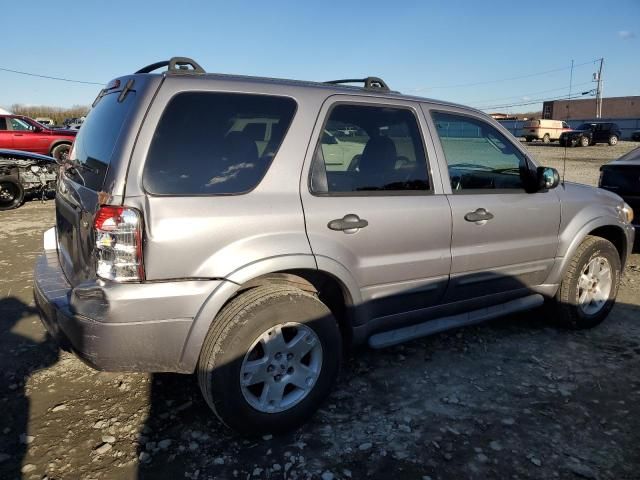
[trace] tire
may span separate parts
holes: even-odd
[[[531,136],[527,137],[526,138],[526,142],[530,143],[534,141],[534,137],[529,137]]]
[[[551,142],[550,136],[549,134],[545,134],[542,139],[543,143],[547,144]]]
[[[71,148],[70,144],[57,144],[51,151],[50,155],[56,159],[59,160],[65,160],[68,156]]]
[[[562,326],[572,329],[582,329],[591,328],[601,323],[607,316],[615,303],[621,275],[621,264],[619,254],[613,244],[607,240],[599,237],[587,236],[579,247],[571,260],[557,293],[553,300],[553,308],[557,322]],[[600,275],[604,272],[604,265],[608,266],[610,274],[609,284],[602,280],[606,275],[600,277],[598,291],[600,295],[596,301],[595,297],[588,303],[591,294],[583,287],[590,284],[591,280],[589,274],[591,265],[601,264]]]
[[[314,295],[289,285],[267,285],[254,288],[237,296],[224,307],[211,326],[204,342],[197,367],[198,379],[202,393],[209,406],[225,425],[244,434],[280,433],[294,429],[311,417],[330,392],[338,373],[342,350],[341,336],[337,323],[330,310]],[[301,344],[304,350],[298,351],[291,347],[296,337],[301,342],[315,342]],[[297,376],[304,388],[285,381]],[[276,392],[275,400],[269,401],[265,389]],[[250,363],[263,360],[264,365],[253,363],[253,371]],[[251,383],[253,377],[266,380]],[[247,382],[242,384],[241,376]]]
[[[590,145],[590,141],[588,137],[582,136],[579,142],[580,146],[585,147],[589,146]]]
[[[17,208],[23,204],[25,200],[24,195],[25,195],[24,190],[18,178],[14,176],[0,176],[0,211],[10,210]]]
[[[618,137],[615,135],[611,135],[608,141],[608,143],[611,147],[612,146],[616,145],[618,142]]]

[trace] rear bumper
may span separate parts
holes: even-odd
[[[212,281],[184,282],[168,282],[145,284],[113,284],[97,281],[72,287],[64,276],[55,250],[49,250],[39,257],[36,263],[34,278],[34,297],[44,326],[63,348],[72,351],[93,368],[110,371],[167,372],[192,373],[181,362],[182,352],[196,313],[209,294],[219,282]]]

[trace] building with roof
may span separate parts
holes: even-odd
[[[562,100],[546,101],[543,103],[542,118],[546,119],[567,120],[596,118],[596,98],[590,98],[588,99]],[[640,118],[640,96],[627,96],[625,97],[610,97],[602,99],[602,110],[601,117],[609,119],[617,119]]]

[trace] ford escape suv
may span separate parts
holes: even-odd
[[[35,268],[35,298],[47,330],[91,366],[103,370],[196,373],[205,399],[224,424],[247,433],[287,430],[300,424],[317,409],[335,381],[344,346],[365,343],[377,349],[433,333],[548,304],[558,322],[572,328],[586,328],[601,323],[613,306],[623,268],[633,243],[632,210],[616,194],[582,185],[560,183],[556,170],[538,166],[513,137],[489,116],[467,107],[395,93],[379,78],[320,83],[208,74],[192,59],[172,58],[111,81],[98,95],[59,176],[55,227],[45,233],[44,251]]]

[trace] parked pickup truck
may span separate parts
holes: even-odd
[[[12,115],[0,115],[0,149],[10,149],[24,151],[51,156],[58,160],[62,160],[66,159],[77,134],[76,130],[52,129],[48,128],[32,119],[26,116]]]

